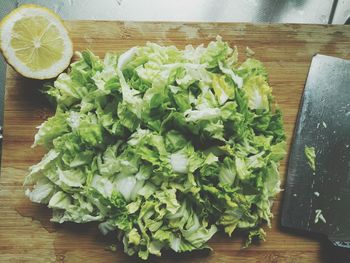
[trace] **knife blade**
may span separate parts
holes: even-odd
[[[283,203],[281,222],[283,226],[326,235],[335,245],[350,248],[350,211],[349,207],[350,201],[350,61],[338,58],[318,54],[313,57],[309,71],[296,124],[288,165],[286,186]],[[304,152],[305,147],[314,147],[316,155],[315,161],[316,165],[315,172],[310,166]]]

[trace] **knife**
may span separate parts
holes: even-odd
[[[350,61],[334,57],[317,54],[313,57],[309,71],[296,124],[288,165],[286,186],[283,201],[281,222],[282,226],[326,235],[335,246],[350,248]],[[315,170],[310,166],[305,154],[305,147],[314,147],[315,153]]]

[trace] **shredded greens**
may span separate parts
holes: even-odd
[[[263,223],[270,225],[272,198],[280,191],[279,162],[285,155],[285,137],[280,110],[273,109],[271,91],[266,70],[261,62],[250,58],[239,64],[237,48],[232,48],[219,37],[206,47],[202,45],[197,47],[188,46],[182,51],[173,46],[162,46],[152,43],[131,49],[122,54],[107,53],[102,61],[90,51],[83,51],[79,60],[71,64],[68,73],[62,73],[53,84],[44,86],[44,91],[57,106],[55,115],[40,125],[33,146],[42,145],[49,151],[39,163],[31,167],[25,181],[28,188],[26,194],[34,202],[46,204],[53,212],[51,221],[61,223],[68,221],[82,223],[93,221],[99,222],[99,229],[105,234],[113,230],[123,243],[126,254],[146,259],[151,255],[161,256],[161,251],[168,249],[182,252],[208,248],[208,241],[220,229],[231,235],[237,229],[247,232],[247,245],[255,238],[264,239]]]
[[[305,146],[304,151],[307,161],[310,167],[314,172],[316,168],[315,165],[315,157],[316,159],[315,149],[316,148],[312,147]]]

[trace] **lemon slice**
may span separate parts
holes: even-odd
[[[58,16],[48,9],[40,6],[29,4],[21,6],[10,13],[0,22],[0,46],[4,56],[8,63],[13,66],[16,71],[26,77],[38,79],[46,79],[55,77],[68,67],[71,58],[73,54],[73,50],[72,43],[69,37],[67,30]]]

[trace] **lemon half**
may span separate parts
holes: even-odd
[[[4,56],[8,63],[13,66],[16,71],[26,77],[38,79],[47,79],[55,77],[68,67],[73,53],[73,47],[67,31],[60,18],[54,13],[48,9],[43,7],[31,4],[23,5],[9,13],[0,23],[0,46]]]

